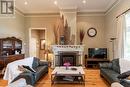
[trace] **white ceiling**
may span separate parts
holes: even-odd
[[[118,0],[86,0],[86,4],[84,4],[83,5],[82,0],[57,0],[58,4],[56,6],[54,3],[55,0],[19,0],[15,0],[16,8],[18,9],[24,13],[49,13],[47,12],[52,13],[56,12],[56,13],[60,11],[60,9],[72,9],[77,8],[77,11],[80,12],[105,12],[115,4]],[[24,3],[26,1],[29,3],[26,5]]]

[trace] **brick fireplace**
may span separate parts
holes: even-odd
[[[53,59],[52,64],[52,68],[56,67],[57,66],[63,66],[63,65],[65,61],[69,61],[71,64],[71,66],[82,65],[83,65],[83,57],[84,47],[81,45],[52,45],[52,48],[54,56]]]

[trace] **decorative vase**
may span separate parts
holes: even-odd
[[[80,46],[81,45],[84,43],[80,42]]]
[[[67,68],[71,65],[70,62],[65,62],[64,65],[66,68],[67,71],[69,69]]]
[[[66,70],[68,70],[68,66],[66,66]]]

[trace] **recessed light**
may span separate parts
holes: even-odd
[[[81,2],[85,4],[86,2],[86,0],[84,0]]]
[[[26,5],[29,3],[26,1],[23,3]]]
[[[57,1],[55,0],[54,3],[56,5],[57,5]]]

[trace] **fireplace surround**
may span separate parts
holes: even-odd
[[[84,59],[83,61],[84,51],[84,46],[82,45],[52,45],[52,49],[54,56],[53,55],[52,66],[50,67],[55,68],[57,66],[63,66],[63,63],[66,61],[64,60],[69,61],[70,61],[71,65],[71,66],[80,65],[84,66],[83,63]]]
[[[76,61],[77,61],[78,55],[77,54],[79,53],[75,52],[63,52],[59,53],[59,60],[60,64],[59,62],[60,66],[63,66],[65,64],[63,63],[69,62],[70,64],[70,66],[74,66],[78,65]]]

